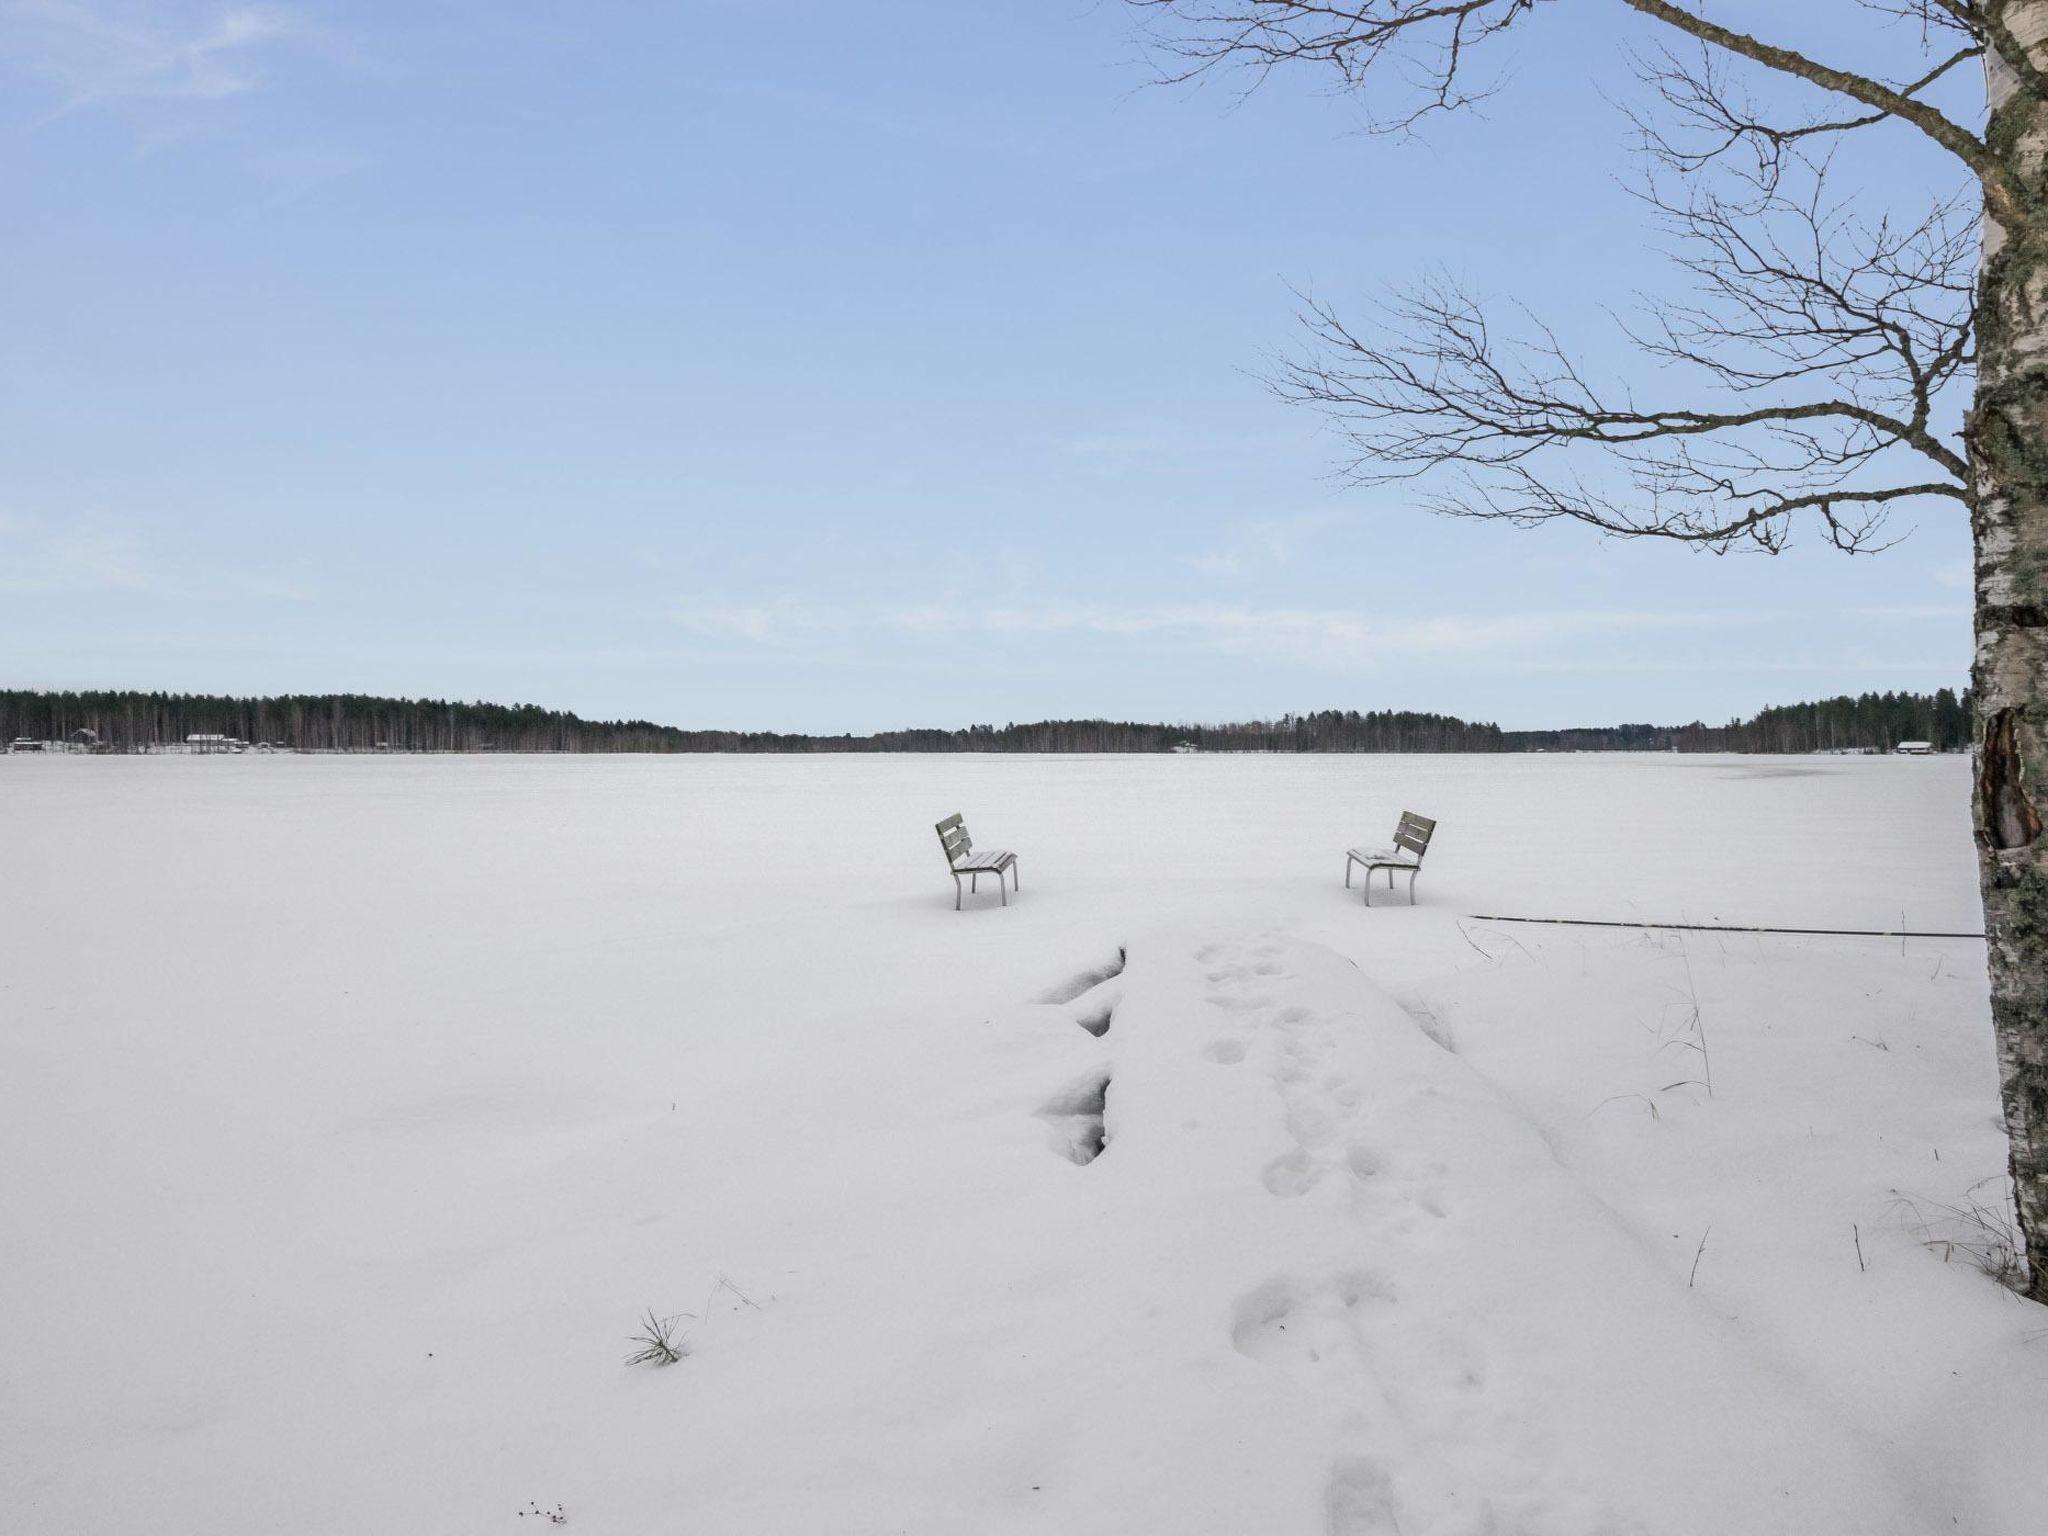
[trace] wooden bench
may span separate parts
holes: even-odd
[[[1387,869],[1389,889],[1393,888],[1396,871],[1406,871],[1409,875],[1408,895],[1411,906],[1414,901],[1414,881],[1436,825],[1434,820],[1403,811],[1398,821],[1391,848],[1383,849],[1355,848],[1348,851],[1345,872],[1345,886],[1350,888],[1353,865],[1363,865],[1368,873],[1363,891],[1365,903],[1370,906],[1371,875],[1377,869]]]
[[[1004,907],[1010,888],[1003,883],[1004,871],[1021,891],[1017,857],[1013,852],[998,850],[976,853],[961,814],[955,813],[935,825],[938,835],[956,884],[956,911],[961,909],[961,877],[969,877],[969,891],[978,890],[978,876],[982,873],[996,873]]]

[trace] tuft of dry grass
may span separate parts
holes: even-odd
[[[1949,1263],[1961,1259],[2006,1288],[2020,1291],[2025,1281],[2025,1265],[2007,1199],[1993,1205],[1978,1193],[1988,1184],[2005,1184],[2003,1175],[1972,1185],[1960,1202],[1946,1202],[1893,1190],[1892,1209],[1918,1233],[1923,1246]]]
[[[721,1293],[727,1293],[746,1308],[759,1312],[760,1306],[737,1287],[725,1274],[721,1273],[708,1296],[701,1312],[663,1317],[648,1309],[642,1319],[640,1331],[629,1340],[639,1347],[624,1360],[628,1366],[643,1365],[667,1366],[676,1363],[690,1352],[687,1338],[676,1331],[682,1321],[708,1321]]]
[[[629,1340],[640,1347],[624,1360],[628,1366],[647,1364],[662,1366],[677,1363],[688,1351],[687,1341],[675,1331],[685,1315],[660,1317],[649,1309],[642,1320],[641,1330]]]

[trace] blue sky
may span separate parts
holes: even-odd
[[[0,292],[0,682],[18,686],[370,692],[515,700],[685,724],[833,731],[1077,715],[1221,720],[1324,707],[1436,709],[1513,726],[1716,718],[1829,692],[1961,684],[1969,655],[1967,528],[1941,505],[1902,519],[1912,537],[1883,557],[1850,559],[1804,542],[1784,557],[1729,557],[1429,518],[1407,490],[1347,491],[1329,479],[1340,445],[1311,417],[1272,400],[1254,374],[1288,340],[1294,285],[1360,310],[1387,286],[1445,270],[1484,294],[1521,299],[1618,372],[1630,366],[1601,310],[1670,280],[1626,184],[1616,8],[1559,7],[1495,62],[1505,81],[1484,116],[1399,142],[1363,135],[1356,110],[1298,78],[1259,91],[1152,89],[1129,13],[1116,3],[417,0],[263,5],[0,0],[0,167],[10,280]],[[1929,172],[1895,143],[1900,182]]]

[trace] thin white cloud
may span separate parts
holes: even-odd
[[[1613,610],[1547,611],[1477,615],[1379,616],[1344,611],[1201,604],[1126,607],[1100,604],[1054,604],[987,607],[946,605],[881,608],[816,605],[787,597],[768,604],[732,605],[713,602],[687,604],[677,615],[684,627],[707,639],[768,647],[792,647],[818,640],[856,635],[1085,634],[1137,641],[1160,640],[1228,653],[1283,657],[1311,664],[1363,667],[1391,658],[1424,656],[1518,657],[1534,649],[1585,639],[1698,628],[1724,629],[1757,621],[1754,615]]]
[[[0,513],[0,590],[14,593],[77,591],[147,591],[160,587],[159,575],[141,539],[127,526],[95,517],[57,525]]]
[[[1051,441],[1047,448],[1054,454],[1088,470],[1121,473],[1133,471],[1200,475],[1212,473],[1218,464],[1248,459],[1289,441],[1273,433],[1235,433],[1195,430],[1177,426],[1137,423],[1110,427]]]
[[[277,4],[151,4],[125,0],[0,0],[0,59],[46,79],[61,97],[56,116],[92,107],[122,104],[219,101],[257,91],[265,82],[265,63],[279,47],[312,39],[315,31],[297,10]]]
[[[1922,604],[1860,606],[1848,611],[1855,617],[1892,620],[1968,621],[1973,613],[1968,603]]]
[[[92,515],[59,520],[0,513],[0,592],[19,594],[85,593],[204,597],[230,593],[246,597],[300,601],[308,595],[301,584],[279,571],[255,568],[194,567],[154,545],[135,524],[115,518]]]
[[[1248,519],[1237,524],[1229,537],[1213,548],[1180,557],[1184,564],[1209,576],[1228,577],[1291,565],[1305,537],[1345,520],[1346,515],[1332,508],[1289,515]]]

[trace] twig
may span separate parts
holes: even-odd
[[[1584,1118],[1589,1119],[1607,1104],[1624,1099],[1638,1100],[1647,1108],[1654,1119],[1661,1119],[1661,1114],[1654,1100],[1643,1094],[1637,1093],[1620,1093],[1604,1099],[1589,1110]]]
[[[1688,1289],[1693,1288],[1701,1258],[1711,1231],[1710,1224],[1703,1234],[1697,1247],[1688,1280]]]
[[[733,1284],[727,1276],[721,1272],[711,1294],[714,1298],[720,1289],[728,1291],[747,1307],[754,1310],[760,1310],[759,1306]],[[709,1298],[705,1309],[709,1311]]]
[[[1479,953],[1490,962],[1498,964],[1495,957],[1481,947],[1465,928],[1463,922],[1458,922],[1458,930],[1469,946]]]
[[[1904,934],[1890,930],[1858,930],[1761,926],[1581,919],[1481,914],[1467,914],[1474,921],[1658,930],[1889,938],[1956,939],[1983,940],[1985,936],[1982,932],[1913,932]]]

